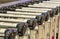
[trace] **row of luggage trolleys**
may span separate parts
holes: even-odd
[[[17,8],[13,11],[6,10],[6,12],[2,13],[0,13],[0,39],[58,39],[58,36],[59,32],[58,34],[59,28],[59,20],[58,16],[59,18],[60,8],[60,3],[59,2],[55,2],[49,1],[50,2],[46,1],[48,2],[45,1],[45,2],[37,4],[29,5],[27,6],[29,7],[22,7],[22,9]]]

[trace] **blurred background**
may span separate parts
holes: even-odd
[[[11,2],[14,1],[18,1],[16,0],[0,0],[0,4],[3,3]]]

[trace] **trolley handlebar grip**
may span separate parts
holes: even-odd
[[[15,30],[7,30],[9,29],[5,30],[4,35],[5,33],[4,39],[14,39],[16,35],[16,34]],[[12,34],[13,34],[13,35],[12,36]]]
[[[49,17],[49,13],[45,12],[47,13],[42,13],[44,20],[44,21],[48,21]]]
[[[23,36],[24,35],[27,28],[28,28],[28,24],[26,23],[21,22],[19,23],[18,23],[16,27],[17,27],[17,31],[19,36]]]
[[[36,25],[37,27],[37,19],[33,18],[33,19],[27,21],[28,25],[28,27],[31,29],[29,30],[33,30],[35,27]]]
[[[60,11],[60,6],[58,6],[57,8],[56,6],[56,11],[55,15],[58,15],[59,11],[60,13],[59,9]]]
[[[56,8],[52,9],[52,12],[50,13],[50,17],[54,17]]]
[[[36,16],[36,17],[38,25],[41,25],[43,23],[43,19],[42,15],[40,15]]]

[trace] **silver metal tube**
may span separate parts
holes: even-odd
[[[43,12],[38,13],[37,11],[37,13],[27,12],[17,12],[11,11],[7,11],[7,14],[12,14],[23,15],[39,15]]]
[[[30,19],[14,19],[4,18],[0,18],[0,21],[7,22],[17,23],[21,22],[28,22],[26,21]],[[23,20],[24,20],[25,21],[23,21]]]
[[[40,4],[29,5],[29,7],[37,7],[35,8],[40,7],[44,8],[42,7],[47,8],[56,8],[56,7],[60,5],[58,4],[59,5],[55,4],[52,4],[50,7],[48,3],[38,3]]]
[[[21,9],[16,9],[16,11],[23,11],[28,12],[26,11],[35,12],[41,12],[42,11],[45,10],[43,11],[48,10],[52,10],[50,9],[46,9],[40,8],[42,9],[38,8],[40,9],[36,8],[25,8],[27,9],[23,8]],[[40,10],[41,10],[41,11],[40,11]]]
[[[4,32],[5,34],[6,29],[1,29],[0,32],[0,36],[4,37],[5,36]]]
[[[46,2],[56,4],[60,4],[60,1],[43,1],[44,3],[48,3]]]
[[[19,15],[7,14],[0,14],[1,17],[11,17],[15,18],[13,17],[18,18],[35,18],[37,16],[29,16],[23,15]]]

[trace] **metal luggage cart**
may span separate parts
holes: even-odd
[[[0,26],[1,28],[5,28],[5,29],[13,29],[16,30],[17,33],[18,35],[18,39],[20,35],[20,39],[23,39],[22,36],[24,36],[25,33],[27,33],[28,34],[28,31],[25,30],[30,30],[28,28],[26,29],[26,27],[23,27],[23,26],[26,26],[24,25],[25,23],[23,24],[23,23],[19,23],[19,26],[17,27],[17,29],[16,28],[14,28],[16,26],[17,23],[9,23],[9,22],[0,22],[1,26]],[[23,30],[23,29],[25,29]],[[1,27],[2,26],[2,27]],[[23,27],[23,28],[22,27]],[[19,29],[18,28],[19,28]],[[19,31],[20,30],[20,31]],[[22,30],[22,31],[21,31]]]
[[[41,5],[40,3],[37,7],[42,7],[43,6],[38,6]],[[44,6],[43,7],[45,7],[45,3]],[[47,5],[46,8],[48,7]],[[32,5],[31,7],[33,7]],[[37,5],[37,4],[36,3],[36,5]],[[57,6],[57,5],[56,4],[56,6]],[[35,8],[36,8],[36,7],[35,7]]]
[[[35,8],[35,13],[37,13],[36,15],[39,14],[39,12],[41,13],[43,13],[43,12],[47,12],[45,15],[47,14],[46,18],[48,16],[49,12],[48,11],[52,9],[42,9],[42,8],[38,9]],[[24,11],[24,13],[22,12],[23,14],[26,12],[27,12],[26,15],[28,15],[28,13],[30,14],[32,12],[33,13],[34,8],[29,8],[27,9],[27,8],[23,8],[22,10],[20,9],[20,11]],[[44,26],[47,26],[46,28],[48,27],[49,30],[50,26],[51,23],[49,22],[44,23],[45,25]],[[37,11],[37,10],[40,10],[40,11]],[[44,33],[47,33],[48,31]],[[27,11],[29,11],[29,12],[27,12]],[[33,14],[31,14],[32,16]],[[49,27],[47,25],[49,25]],[[26,11],[26,10],[28,10]],[[45,30],[46,31],[46,29]],[[26,10],[25,9],[26,9]],[[37,11],[37,12],[36,11]],[[48,18],[47,18],[48,19]],[[49,33],[50,34],[50,33]],[[44,36],[44,35],[43,35]],[[49,37],[48,37],[49,38]],[[40,39],[41,39],[41,38]]]
[[[9,14],[18,14],[29,15],[33,15],[31,16],[36,15],[38,15],[44,12],[48,12],[46,14],[48,15],[49,12],[48,11],[52,9],[44,9],[40,8],[42,9],[36,9],[41,11],[40,12],[39,14],[38,12],[32,13],[32,11],[26,12],[19,12],[13,13],[15,12],[9,12]],[[32,9],[31,10],[33,9],[34,11],[34,8],[28,8],[28,10]],[[46,25],[51,25],[49,24],[46,22],[47,23],[43,23]],[[24,9],[23,7],[22,11],[23,11],[27,8]],[[40,37],[42,36],[38,36]],[[36,10],[35,9],[35,11],[36,11]],[[41,27],[41,26],[40,25],[40,27]],[[50,27],[51,26],[49,26],[49,27]],[[48,27],[48,29],[49,29],[49,28]],[[41,29],[41,31],[42,31],[42,30]],[[44,36],[44,35],[43,34],[43,36]],[[40,39],[41,39],[42,38],[40,38]]]
[[[0,39],[18,39],[18,37],[17,32],[13,29],[8,29],[0,28]],[[12,36],[12,34],[13,34],[13,35]]]
[[[22,8],[22,10],[20,9],[20,11],[24,11],[25,10],[25,12],[16,12],[16,13],[13,11],[12,12],[11,11],[10,12],[8,11],[8,14],[23,14],[23,15],[32,15],[33,16],[33,15],[38,15],[45,12],[47,12],[46,14],[50,13],[48,11],[52,9],[44,9],[44,8],[36,9],[36,8]],[[37,11],[37,12],[33,13],[34,11]],[[44,24],[47,25],[47,22]],[[41,10],[39,12],[37,10]],[[34,10],[33,12],[32,10]],[[28,13],[27,11],[29,11]],[[25,10],[25,9],[27,9]],[[26,10],[28,10],[26,11]],[[35,10],[34,9],[35,9]],[[31,10],[31,11],[30,10]],[[40,13],[39,12],[40,12]],[[51,13],[51,12],[50,12]],[[48,29],[49,29],[49,28]],[[44,36],[44,35],[43,36]],[[39,37],[40,37],[40,36]]]
[[[58,23],[59,25],[58,20],[59,15],[58,17],[60,10],[59,12],[60,9],[59,8],[60,6],[57,8],[57,11],[55,15],[55,25],[56,23],[55,27],[56,25],[55,30],[56,34],[55,35],[56,38],[54,39],[58,39],[57,35],[58,33],[58,29],[59,26]],[[57,4],[57,6],[60,5],[60,4],[59,2],[55,2],[49,1],[45,2],[44,0],[44,3],[53,4]]]
[[[55,22],[57,22],[55,23],[56,24],[56,28],[55,29],[56,29],[56,36],[58,34],[59,22],[58,22],[58,19],[59,19],[58,17],[59,17],[59,14],[58,15],[55,15]],[[50,3],[50,4],[60,4],[59,2],[55,2],[56,1],[52,2],[52,1],[48,1],[46,3]],[[58,14],[60,11],[59,11],[60,9],[58,10]],[[58,37],[55,38],[58,39]],[[44,1],[45,2],[45,1]]]
[[[33,29],[36,26],[36,22],[37,22],[35,19],[32,19],[32,18],[35,18],[37,16],[15,15],[15,17],[17,17],[18,19],[11,19],[9,17],[11,17],[14,18],[14,15],[13,14],[4,14],[5,16],[3,16],[3,14],[1,14],[0,16],[2,16],[3,18],[0,19],[1,21],[5,21],[5,22],[13,22],[14,23],[15,22],[15,23],[19,23],[19,22],[25,22],[29,24],[28,27]],[[7,16],[8,18],[7,19],[3,17],[6,17]],[[31,20],[29,20],[30,18]],[[11,27],[12,27],[12,24]],[[33,17],[31,18],[31,17]],[[23,20],[25,20],[23,21]],[[15,27],[13,26],[13,27]],[[11,15],[11,16],[10,16]],[[2,19],[3,19],[3,20]],[[31,23],[31,24],[30,24]],[[15,24],[16,25],[16,24]]]

